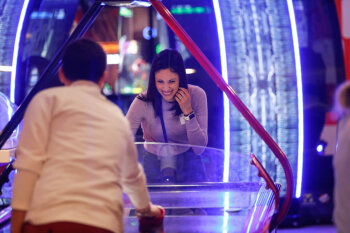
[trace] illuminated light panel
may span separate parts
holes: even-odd
[[[192,68],[186,68],[185,70],[186,74],[192,74],[196,73],[196,70]]]
[[[133,12],[132,10],[125,7],[120,7],[119,14],[124,17],[129,18],[131,18],[133,16]]]
[[[301,195],[302,178],[303,160],[303,148],[304,140],[303,133],[304,129],[303,114],[303,106],[302,83],[301,64],[300,59],[299,46],[298,39],[296,23],[294,11],[293,4],[292,0],[287,0],[289,14],[291,26],[293,40],[293,44],[295,60],[295,64],[297,80],[298,107],[298,145],[298,155],[297,178],[295,198],[299,198]]]
[[[120,55],[118,54],[107,54],[107,64],[110,65],[116,64],[120,64]]]
[[[19,47],[20,39],[23,26],[24,19],[27,11],[29,0],[24,0],[20,16],[17,28],[14,46],[12,64],[11,82],[10,87],[10,100],[13,104],[15,101],[15,84],[16,74],[17,62]]]
[[[171,13],[176,15],[191,14],[210,14],[211,12],[210,8],[206,7],[199,6],[193,7],[189,5],[178,5],[180,6],[172,7],[171,9]]]
[[[11,102],[7,99],[9,98],[6,98],[7,111],[8,119],[12,119],[11,118],[13,114],[13,110]]]
[[[134,6],[147,7],[151,6],[152,4],[147,1],[143,0],[139,1],[140,0],[136,1],[133,1],[130,6]]]
[[[152,38],[156,38],[158,34],[158,32],[156,28],[152,28],[148,26],[144,28],[142,32],[142,34],[144,38],[144,39],[149,40]]]
[[[155,50],[157,55],[158,54],[162,51],[161,45],[159,44],[157,44]]]
[[[217,26],[219,43],[221,64],[222,76],[226,83],[228,83],[227,63],[226,56],[226,52],[224,34],[222,21],[219,3],[218,0],[213,0],[213,3]],[[230,151],[230,135],[229,112],[229,101],[226,95],[227,94],[223,94],[224,100],[224,149],[225,147],[224,156],[224,165],[223,178],[223,182],[228,182],[229,176]]]
[[[0,71],[3,72],[12,72],[12,66],[0,66]]]
[[[9,217],[11,214],[12,208],[10,207],[8,207],[0,211],[0,218],[1,220],[6,219],[11,217]],[[18,169],[14,170],[17,171],[17,170]],[[3,222],[5,221],[0,221]]]
[[[317,152],[319,152],[320,153],[324,151],[324,146],[320,144],[320,146],[319,144],[316,148]]]
[[[227,212],[229,205],[229,199],[230,193],[229,192],[225,192],[224,197],[224,212],[223,225],[222,229],[223,227],[222,233],[226,233],[229,232],[229,224],[228,226],[229,213]]]
[[[106,54],[118,54],[119,52],[119,46],[118,42],[114,41],[107,41],[103,42],[98,42],[98,44],[102,47]]]

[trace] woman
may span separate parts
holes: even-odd
[[[146,142],[162,142],[194,145],[203,146],[207,146],[207,101],[205,92],[199,87],[187,84],[187,79],[183,60],[180,54],[174,49],[166,49],[158,54],[153,61],[150,72],[148,88],[146,91],[137,96],[131,105],[126,116],[130,123],[134,135],[141,124],[144,138]],[[157,182],[162,180],[169,181],[200,181],[204,179],[204,171],[199,155],[203,150],[199,148],[194,148],[189,150],[187,146],[167,147],[162,149],[158,146],[146,145],[145,148],[148,153],[144,156],[144,166],[148,181],[153,182]]]

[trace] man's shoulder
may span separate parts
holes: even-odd
[[[50,96],[58,94],[66,90],[68,88],[65,86],[60,86],[58,87],[53,87],[46,89],[42,90],[35,95],[37,96]]]
[[[123,112],[120,108],[119,106],[112,102],[107,99],[104,101],[106,108],[108,108],[117,116],[121,118],[125,118],[125,116]]]
[[[65,87],[52,87],[54,88],[50,88],[42,90],[36,94],[31,102],[35,102],[42,101],[45,99],[55,98],[53,97],[58,96],[65,96],[62,93]]]

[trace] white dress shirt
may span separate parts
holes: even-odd
[[[12,209],[27,210],[25,220],[35,224],[43,224],[61,221],[75,222],[107,229],[116,232],[123,232],[122,222],[123,208],[122,191],[126,192],[136,208],[144,208],[148,206],[149,198],[145,182],[145,178],[142,168],[137,161],[137,154],[129,124],[118,107],[109,101],[101,94],[97,84],[87,81],[76,81],[69,86],[52,88],[42,91],[35,96],[29,105],[25,114],[22,133],[16,155],[14,166],[18,171],[14,183]]]

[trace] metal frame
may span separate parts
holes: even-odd
[[[286,177],[287,189],[285,202],[271,224],[271,230],[278,226],[287,214],[290,207],[293,193],[293,177],[292,170],[287,157],[278,145],[244,104],[234,91],[224,80],[221,75],[184,30],[178,23],[167,8],[160,2],[156,0],[149,0],[153,6],[163,18],[169,26],[184,44],[187,48],[213,80],[222,91],[225,92],[230,100],[245,118],[251,126],[264,141],[282,164]]]

